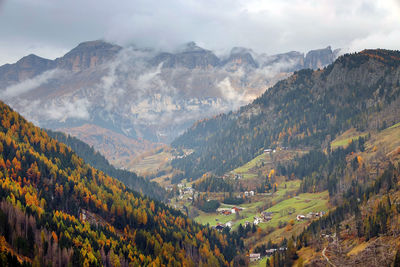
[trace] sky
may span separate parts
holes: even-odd
[[[294,51],[306,52],[312,49],[323,48],[330,45],[334,48],[341,48],[346,52],[353,52],[368,48],[400,49],[400,0],[221,0],[121,0],[115,1],[101,0],[0,0],[0,64],[13,63],[22,57],[32,53],[42,57],[53,59],[61,56],[81,42],[100,39],[125,46],[130,45],[155,48],[162,50],[172,50],[183,43],[194,41],[199,45],[220,54],[227,53],[233,46],[241,46],[251,48],[259,53],[273,54]]]

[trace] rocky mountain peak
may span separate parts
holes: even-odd
[[[204,52],[208,51],[203,48],[199,47],[196,43],[192,41],[193,42],[189,42],[185,44],[182,50],[182,52]]]
[[[157,65],[163,63],[163,68],[172,68],[181,67],[189,69],[197,69],[195,68],[204,69],[219,65],[220,60],[212,51],[204,49],[200,47],[194,42],[190,42],[185,44],[182,49],[175,53],[161,53],[155,57],[152,61],[152,65]]]
[[[54,67],[53,61],[38,56],[33,54],[28,55],[22,58],[14,64],[6,64],[0,68],[0,79],[1,87],[5,87],[12,83],[20,82],[26,79],[32,78],[37,75],[41,74],[41,73]]]
[[[241,66],[248,66],[253,68],[257,68],[259,66],[256,62],[253,57],[254,52],[250,49],[242,47],[235,47],[231,50],[229,58],[223,61],[222,64],[225,65],[229,65],[229,67],[235,69]]]
[[[334,50],[337,52],[332,51],[331,46],[322,49],[312,50],[307,53],[305,58],[304,65],[307,68],[315,69],[324,67],[332,62],[333,62],[337,55],[338,50]]]
[[[100,40],[95,41],[83,42],[62,57],[57,59],[56,60],[57,67],[75,72],[81,71],[85,69],[92,68],[109,60],[113,58],[122,48],[122,47],[105,42]]]

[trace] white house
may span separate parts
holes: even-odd
[[[231,228],[232,228],[233,224],[233,222],[231,221],[227,221],[229,222],[225,223],[225,226]]]
[[[299,216],[298,214],[296,218],[298,222],[299,221],[306,219],[306,216],[299,214]]]
[[[250,260],[251,262],[255,261],[260,260],[261,256],[261,254],[259,253],[253,253],[249,255]]]

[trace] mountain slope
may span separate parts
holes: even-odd
[[[141,266],[167,264],[174,266],[204,264],[211,266],[227,265],[235,257],[237,241],[228,234],[222,234],[194,223],[181,213],[168,207],[161,203],[141,196],[128,188],[123,184],[86,164],[67,146],[51,138],[39,128],[28,122],[0,101],[0,244],[1,264],[7,264],[7,252],[34,265],[52,264],[61,266],[69,263],[73,266],[103,265],[112,266]]]
[[[65,134],[61,132],[54,132],[50,130],[47,130],[48,135],[56,140],[69,146],[76,152],[78,156],[85,160],[85,162],[97,169],[104,172],[106,174],[119,180],[136,192],[140,192],[154,199],[161,200],[165,200],[166,193],[164,189],[160,187],[157,183],[148,181],[142,177],[137,176],[135,173],[120,169],[118,169],[111,165],[104,156],[97,152],[92,147],[78,139]]]
[[[83,42],[63,56],[54,60],[48,60],[33,56],[29,56],[14,64],[0,66],[0,98],[30,120],[43,127],[55,130],[62,129],[89,143],[88,127],[81,127],[85,125],[92,125],[108,130],[101,133],[101,139],[110,139],[111,146],[102,148],[100,141],[93,140],[93,144],[98,151],[107,150],[104,154],[113,165],[123,164],[129,166],[123,155],[116,153],[118,142],[112,142],[113,136],[121,134],[137,142],[146,141],[151,145],[159,142],[168,143],[199,119],[235,109],[249,103],[277,81],[288,76],[290,72],[304,68],[305,62],[313,68],[320,68],[336,57],[336,53],[329,48],[323,49],[323,53],[311,53],[314,59],[309,61],[310,56],[299,52],[286,53],[277,56],[273,55],[258,54],[248,48],[233,48],[229,54],[218,57],[211,51],[200,47],[193,43],[189,43],[175,51],[160,51],[135,47],[122,47],[101,41]],[[134,157],[145,150],[139,144],[128,153]],[[113,154],[119,158],[113,159]]]
[[[243,107],[238,111],[220,115],[210,119],[199,121],[173,142],[172,146],[194,149],[194,153],[182,159],[177,159],[173,162],[173,166],[184,171],[187,177],[197,178],[206,172],[210,171],[220,174],[241,165],[260,153],[266,148],[280,146],[320,147],[327,148],[330,141],[339,133],[353,127],[361,130],[370,129],[379,129],[398,122],[400,110],[399,96],[400,92],[400,52],[384,50],[366,50],[359,53],[343,56],[324,69],[319,71],[305,70],[297,72],[289,78],[279,82],[251,104]]]

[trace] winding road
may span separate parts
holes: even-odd
[[[322,252],[322,254],[325,259],[331,266],[336,267],[338,267],[336,265],[332,263],[326,255],[325,252],[327,248],[328,247],[325,247]]]

